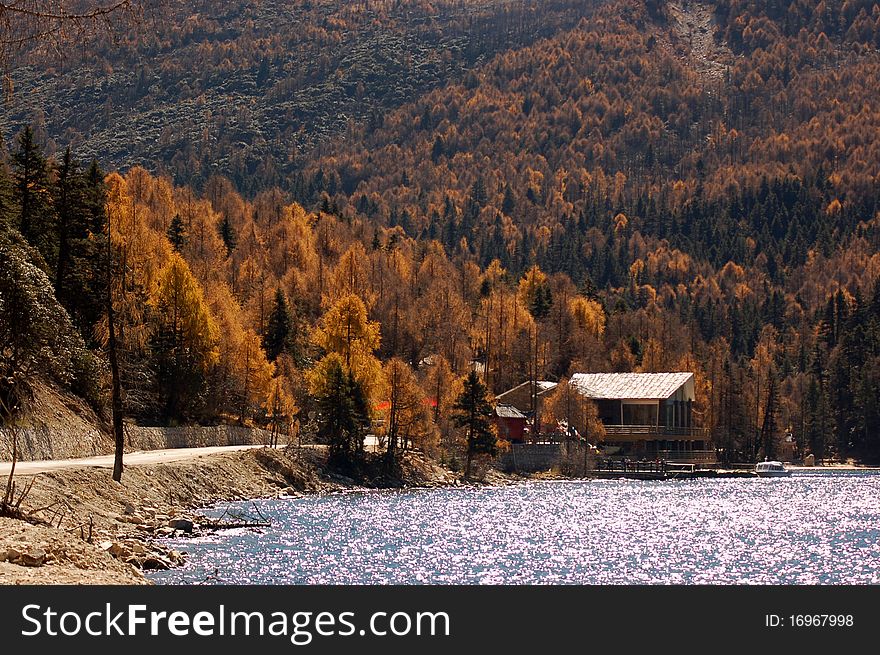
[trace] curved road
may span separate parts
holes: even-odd
[[[180,448],[144,451],[127,452],[124,457],[124,466],[148,465],[192,460],[201,457],[250,449],[268,447],[261,444],[253,445],[218,446],[190,448]],[[15,475],[31,475],[69,468],[103,468],[112,469],[114,462],[114,454],[104,455],[73,459],[17,461],[15,471]],[[366,450],[374,450],[378,448],[378,442],[375,436],[369,434],[365,439]],[[11,468],[11,462],[0,462],[0,476],[8,476]]]
[[[146,465],[190,460],[205,456],[264,447],[263,445],[239,445],[237,446],[224,446],[168,449],[149,451],[138,451],[124,454],[124,466]],[[112,469],[114,461],[114,454],[74,459],[27,461],[16,462],[15,475],[31,475],[68,468],[88,467]],[[11,467],[11,462],[0,462],[0,476],[5,476],[9,474]]]

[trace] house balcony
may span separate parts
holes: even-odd
[[[696,464],[712,464],[716,462],[716,454],[711,445],[707,429],[694,427],[672,427],[652,425],[605,425],[606,433],[605,444],[615,447],[616,457],[630,457],[639,459]]]
[[[606,442],[682,441],[708,441],[708,430],[704,428],[690,427],[672,427],[652,425],[605,425],[606,437]]]

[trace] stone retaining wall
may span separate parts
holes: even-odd
[[[144,427],[133,425],[125,425],[126,451],[167,449],[173,448],[261,444],[269,444],[270,432],[261,429],[238,426],[227,426]],[[44,427],[17,428],[18,460],[48,460],[86,457],[112,453],[114,449],[113,438],[95,428],[85,431],[77,430],[74,435],[68,430]],[[11,429],[0,427],[0,461],[11,460],[13,438]]]
[[[500,470],[507,472],[534,472],[550,470],[560,465],[562,458],[562,449],[561,444],[511,444],[510,450],[502,454],[497,461],[497,465]]]
[[[112,452],[113,444],[109,437],[98,429],[77,430],[75,435],[69,431],[52,429],[45,427],[25,427],[16,429],[18,460],[44,460],[86,457]],[[0,428],[0,461],[11,461],[13,446],[13,432],[7,428]]]
[[[148,427],[126,425],[126,450],[152,450],[172,448],[219,446],[262,444],[270,443],[271,433],[262,429],[228,425],[210,426]]]
[[[496,467],[503,472],[516,473],[531,473],[554,470],[565,475],[579,476],[584,475],[595,466],[594,456],[585,451],[583,444],[574,442],[566,443],[511,444],[510,450],[500,455],[496,462]]]

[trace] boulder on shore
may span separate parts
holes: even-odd
[[[193,531],[194,525],[193,521],[183,518],[175,518],[168,521],[168,526],[176,530],[182,531],[186,533],[190,533]]]

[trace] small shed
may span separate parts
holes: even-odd
[[[515,443],[522,443],[524,440],[524,433],[526,422],[526,415],[513,406],[508,404],[500,403],[495,406],[495,422],[499,438]]]

